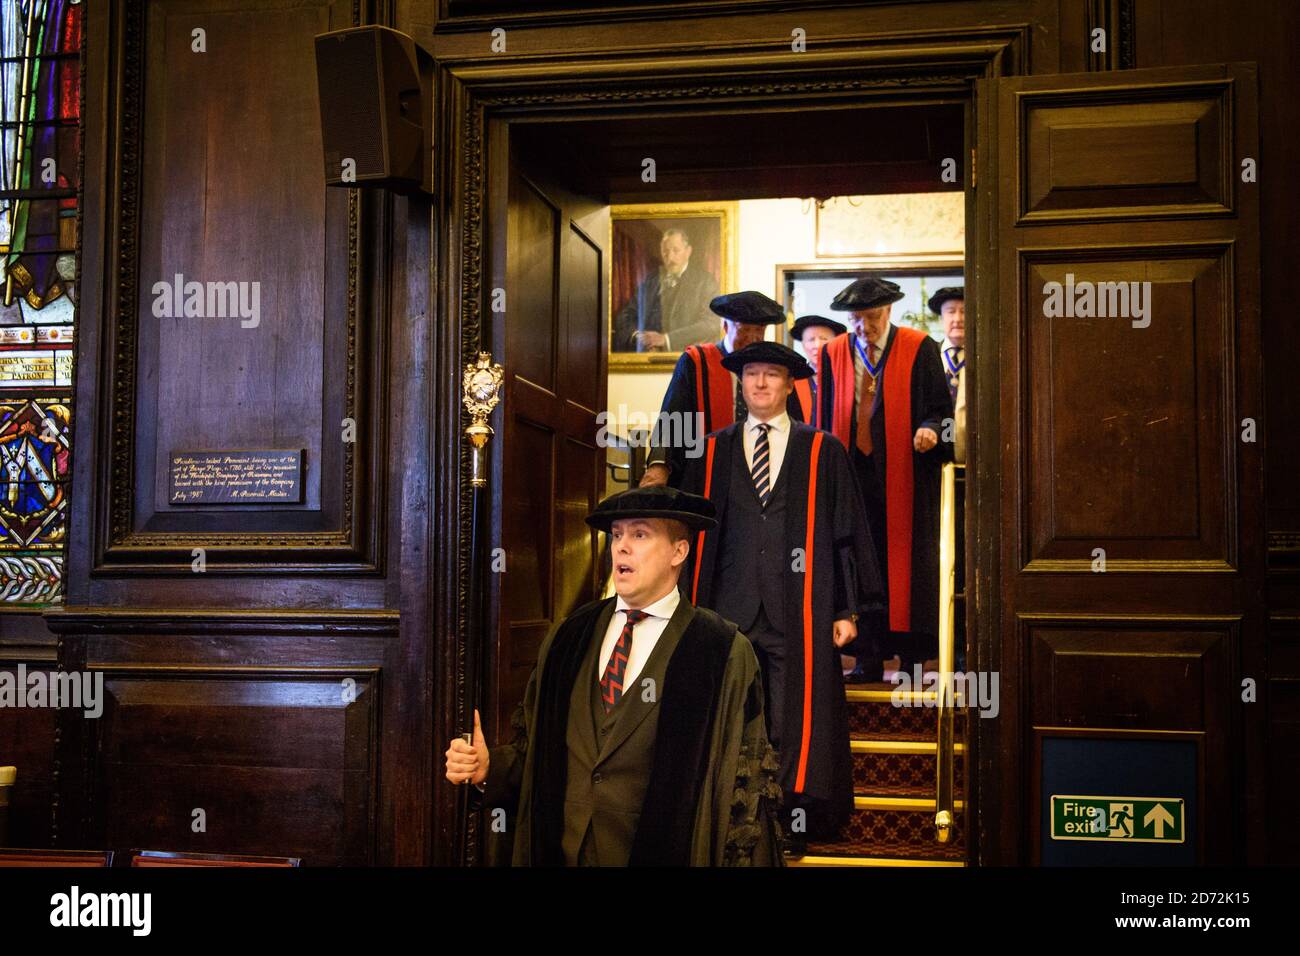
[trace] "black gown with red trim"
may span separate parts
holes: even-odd
[[[849,423],[842,423],[836,416],[840,388],[856,386],[850,374],[836,375],[836,367],[843,369],[830,345],[824,346],[819,366],[819,420],[821,427],[845,440],[860,484],[887,593],[894,594],[891,579],[897,565],[909,565],[906,613],[891,605],[890,631],[901,641],[911,641],[907,634],[925,635],[927,640],[938,634],[940,495],[942,463],[953,460],[954,447],[944,423],[953,419],[953,406],[937,342],[922,335],[908,374],[909,429],[895,438],[899,453],[911,457],[912,482],[911,533],[891,541],[886,502],[892,446],[887,433],[888,407],[886,378],[900,371],[889,364],[902,337],[916,331],[895,325],[881,359],[882,386],[878,388],[870,412],[873,455],[864,457],[854,443],[860,410],[855,403]],[[929,452],[916,452],[911,442],[916,430],[922,427],[933,429],[940,440]],[[889,650],[906,651],[911,656],[933,652],[933,647],[886,642]],[[849,332],[832,340],[838,349],[852,344]]]
[[[721,366],[721,359],[728,353],[720,342],[687,347],[677,361],[661,407],[661,422],[664,413],[675,413],[672,420],[681,421],[680,416],[698,412],[703,415],[703,428],[697,433],[700,439],[733,423],[735,419],[735,383],[730,372]],[[668,441],[672,433],[664,432],[664,444],[656,443],[647,454],[647,465],[661,463],[668,466],[670,474],[668,485],[679,488],[689,460],[687,449],[683,443]],[[792,393],[787,403],[787,411],[793,421],[805,421],[797,395]]]
[[[794,381],[795,396],[799,402],[801,411],[802,421],[814,427],[819,427],[820,412],[816,388],[816,376]]]
[[[771,622],[780,627],[786,642],[783,714],[772,718],[781,722],[780,780],[788,805],[807,809],[809,837],[826,837],[846,821],[853,807],[853,787],[840,651],[833,643],[833,621],[859,613],[858,631],[882,627],[884,600],[870,531],[845,448],[833,435],[793,421],[778,481],[786,483],[784,544],[790,559],[785,567],[784,620]],[[684,591],[698,607],[714,608],[721,588],[756,587],[756,581],[729,579],[715,566],[728,525],[728,502],[748,490],[730,487],[735,455],[743,457],[742,424],[736,423],[710,436],[703,456],[688,462],[682,489],[710,497],[718,511],[719,529],[698,535],[681,580]]]

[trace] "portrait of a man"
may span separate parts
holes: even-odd
[[[709,301],[719,294],[722,251],[722,224],[719,217],[647,216],[643,218],[615,218],[611,335],[610,350],[614,354],[651,353],[674,356],[687,346],[718,339],[719,319],[708,307]]]

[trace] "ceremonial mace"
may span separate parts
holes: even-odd
[[[464,433],[471,446],[471,537],[468,594],[468,634],[478,634],[481,639],[474,641],[468,652],[465,709],[462,716],[464,731],[460,735],[466,743],[473,745],[474,712],[478,690],[481,685],[486,639],[476,626],[481,620],[480,549],[482,494],[487,485],[486,445],[494,433],[487,420],[499,402],[503,376],[502,366],[492,362],[491,353],[480,351],[476,363],[466,366],[463,377],[463,403],[471,418],[471,424],[466,427]]]

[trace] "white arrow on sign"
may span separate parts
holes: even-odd
[[[1144,827],[1153,827],[1155,837],[1158,839],[1163,837],[1164,826],[1173,826],[1175,819],[1162,804],[1157,803],[1143,818]]]

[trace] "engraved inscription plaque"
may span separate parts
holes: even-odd
[[[204,504],[297,504],[302,502],[304,449],[291,450],[243,450],[175,451],[170,454],[170,502],[175,505]]]

